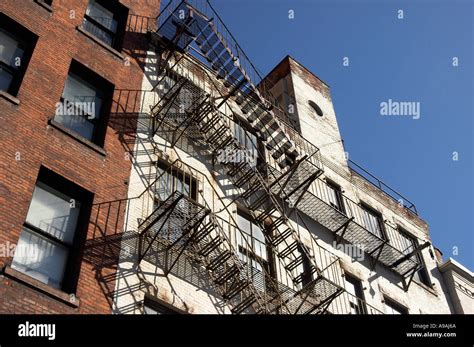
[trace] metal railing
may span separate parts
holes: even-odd
[[[343,293],[334,299],[334,301],[329,305],[328,309],[328,313],[333,314],[351,314],[364,315],[368,314],[372,315],[385,314],[383,312],[373,306],[369,304],[364,300],[352,294],[345,290]]]
[[[364,179],[372,185],[379,189],[389,197],[395,201],[400,205],[404,207],[409,211],[417,216],[418,216],[418,212],[414,203],[413,203],[401,194],[389,186],[372,174],[353,161],[348,159],[348,164],[351,171],[355,173]]]
[[[167,168],[159,171],[157,177],[154,181],[154,186],[160,200],[176,191],[183,193],[209,209],[223,224],[229,224],[225,228],[229,230],[230,240],[233,245],[242,245],[245,250],[242,254],[251,257],[257,255],[255,248],[255,238],[248,236],[239,228],[234,216],[237,212],[231,212],[229,208],[229,204],[232,200],[225,204],[214,186],[209,179],[204,173],[178,159],[171,163],[167,163]],[[316,261],[322,274],[326,274],[331,281],[340,285],[341,271],[335,269],[338,257],[334,255],[319,245],[313,237],[305,238],[308,243],[307,246]],[[277,277],[279,282],[292,288],[293,284],[291,279],[286,277],[285,272],[280,272]],[[263,244],[261,240],[256,240],[259,242],[260,250],[270,246],[267,239]],[[245,240],[245,245],[240,244],[238,240]],[[264,263],[260,261],[260,266],[265,267]],[[297,231],[301,239],[301,232]]]
[[[145,34],[152,30],[156,30],[156,18],[138,15],[133,14],[129,14],[127,21],[126,28],[126,32],[140,33]]]
[[[186,6],[205,18],[211,21],[213,26],[224,46],[232,55],[236,60],[235,64],[243,70],[250,82],[254,91],[250,91],[244,86],[242,90],[247,98],[254,100],[257,104],[261,102],[255,94],[256,91],[260,94],[267,106],[271,105],[272,111],[278,120],[284,122],[289,126],[293,128],[290,121],[291,117],[281,108],[275,104],[275,96],[265,83],[259,83],[264,79],[264,75],[257,69],[213,7],[208,0],[177,0],[175,1],[169,1],[167,5],[161,10],[160,14],[157,18],[157,27],[159,32],[166,37],[173,37],[174,33],[170,31],[170,27],[166,24],[170,19],[176,22],[182,22],[183,18],[179,18],[178,11]],[[193,44],[191,39],[185,38],[181,38],[177,43],[186,46],[190,44],[190,51],[191,55],[205,65],[210,67],[210,63]],[[235,87],[237,82],[230,84]]]
[[[238,60],[240,66],[254,84],[258,86],[259,91],[266,101],[273,105],[272,112],[281,123],[284,131],[294,141],[298,143],[300,148],[303,147],[314,146],[297,132],[291,124],[290,119],[286,112],[274,104],[274,95],[270,92],[271,84],[265,83],[259,83],[263,78],[261,73],[257,70],[220,17],[208,0],[183,0],[181,1],[170,1],[158,18],[158,30],[164,27],[164,22],[170,17],[176,16],[175,10],[184,4],[188,4],[206,18],[211,20],[217,31],[225,43],[228,43],[227,47]],[[406,198],[386,184],[355,163],[349,160],[349,164],[352,170],[372,184],[377,187],[387,195],[416,215],[418,215],[415,205]],[[208,63],[204,60],[197,56],[202,63]],[[247,98],[253,98],[252,94],[247,94]]]
[[[413,246],[408,243],[406,237],[398,230],[382,220],[380,216],[375,218],[368,211],[339,191],[334,195],[334,189],[327,184],[323,179],[317,178],[309,188],[307,193],[312,195],[325,204],[324,206],[318,205],[322,208],[330,208],[336,213],[331,220],[340,220],[338,227],[348,223],[346,233],[353,233],[355,236],[340,234],[340,236],[350,240],[354,243],[360,241],[361,243],[356,245],[379,260],[386,265],[390,267],[399,260],[405,260],[394,268],[399,273],[402,275],[406,274],[406,271],[420,266],[418,259],[415,255],[405,259],[406,255],[413,250]],[[321,211],[316,211],[312,212],[311,206],[307,206],[304,213],[320,223],[325,224],[318,216]],[[372,254],[375,249],[380,249],[379,255]],[[367,234],[371,234],[370,243],[367,243]],[[361,230],[365,230],[365,235],[360,234]],[[351,224],[355,224],[353,228]]]
[[[163,74],[157,84],[160,90],[160,94],[162,98],[167,97],[167,91],[173,91],[167,82],[171,78],[178,78],[175,76],[180,76],[186,78],[192,86],[200,89],[203,93],[210,93],[213,99],[218,99],[223,97],[223,87],[215,79],[211,77],[212,72],[207,69],[197,62],[185,55],[175,59],[170,59],[169,64],[168,71]],[[316,146],[306,139],[287,123],[280,122],[280,127],[289,137],[301,155],[306,155],[306,161],[317,167],[315,169],[323,169],[320,150]],[[238,122],[238,118],[234,114],[233,109],[224,103],[218,111],[222,117],[224,117],[229,126]],[[271,166],[278,169],[278,161],[272,157],[270,151],[266,151],[262,152],[258,147],[253,148],[258,152],[261,158],[265,158],[266,162]],[[185,109],[182,116],[186,115]]]
[[[355,237],[351,239],[354,242],[358,240],[364,240],[365,251],[369,254],[383,244],[387,244],[385,252],[387,262],[394,258],[397,259],[404,256],[403,249],[397,249],[391,243],[387,243],[386,237],[384,231],[383,221],[375,222],[373,217],[357,203],[341,193],[341,201],[340,206],[336,206],[334,199],[330,198],[332,193],[328,185],[319,178],[310,186],[307,194],[312,194],[331,208],[337,210],[342,221],[348,221],[352,224],[356,224],[353,228]],[[194,63],[184,56],[179,61],[173,64],[173,73],[186,78],[194,87],[201,89],[204,95],[204,90],[212,95],[219,95],[219,90],[205,69],[197,67],[197,63]],[[254,149],[267,160],[266,166],[273,168],[270,172],[274,179],[278,178],[281,173],[277,168],[276,161],[266,152],[262,153],[259,148]],[[230,129],[236,120],[226,113],[232,113],[225,103],[219,112],[222,119],[226,122]],[[294,130],[288,129],[291,134],[302,141],[295,141],[295,145],[311,146],[310,143],[299,135]],[[319,212],[310,207],[311,212],[310,217],[317,221],[320,221]],[[314,145],[315,150],[312,158],[316,159],[318,164],[320,161],[320,152]],[[166,90],[163,90],[162,98],[164,101],[167,97]],[[370,238],[364,237],[363,233],[371,235]],[[392,237],[389,241],[396,239]],[[337,229],[330,229],[334,231]]]

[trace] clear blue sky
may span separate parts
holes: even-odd
[[[335,109],[343,139],[350,157],[400,192],[415,203],[421,216],[429,223],[433,243],[443,251],[445,259],[451,256],[474,271],[474,183],[473,160],[474,156],[473,123],[474,1],[466,0],[431,1],[427,0],[393,1],[359,0],[211,0],[212,4],[259,70],[266,74],[288,53],[330,85]],[[407,117],[384,117],[380,115],[380,102],[389,100],[421,102],[421,117],[417,120]],[[341,60],[347,56],[350,60],[350,67],[344,67]],[[404,20],[397,19],[398,9],[404,10]],[[459,67],[452,67],[453,56],[459,58]],[[452,160],[454,150],[459,153],[459,161]],[[290,20],[287,13],[293,9],[295,18]],[[453,247],[458,247],[458,255],[453,254]]]

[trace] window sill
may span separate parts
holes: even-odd
[[[413,280],[413,283],[415,283],[419,286],[424,289],[428,292],[437,297],[438,295],[434,289],[434,288],[431,287],[423,283],[416,281],[418,280]]]
[[[4,274],[8,277],[12,279],[22,283],[47,295],[55,299],[75,308],[78,308],[80,304],[80,300],[76,297],[66,293],[62,291],[51,287],[46,284],[8,266],[6,266],[4,270]]]
[[[10,102],[16,105],[19,105],[21,101],[12,95],[2,90],[0,90],[0,97],[2,97],[9,101]]]
[[[76,29],[81,33],[95,42],[120,59],[123,60],[125,59],[125,56],[121,53],[104,42],[92,34],[87,31],[81,26],[77,26]]]
[[[34,0],[35,4],[36,3],[45,9],[49,12],[52,12],[53,10],[51,6],[51,5],[48,4],[42,0]]]
[[[85,138],[80,135],[79,135],[68,128],[57,122],[52,119],[50,119],[48,123],[53,127],[57,129],[76,140],[103,156],[107,156],[107,152],[101,147],[97,145]]]

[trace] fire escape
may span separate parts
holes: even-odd
[[[166,249],[178,250],[173,267],[183,253],[195,258],[208,272],[214,284],[234,313],[326,313],[334,300],[344,292],[337,275],[331,276],[337,260],[321,261],[321,254],[327,253],[317,242],[311,232],[311,248],[294,226],[290,217],[302,213],[334,232],[338,239],[359,245],[376,261],[381,262],[405,278],[412,276],[420,268],[414,252],[406,254],[390,245],[389,241],[375,234],[364,225],[359,205],[344,197],[345,209],[338,209],[329,203],[325,183],[320,177],[323,172],[319,149],[303,138],[287,124],[284,114],[269,102],[271,94],[253,81],[262,80],[225,26],[207,1],[183,1],[177,2],[171,1],[162,11],[158,19],[158,30],[150,33],[150,39],[160,57],[157,65],[160,79],[156,85],[161,98],[152,108],[152,136],[164,129],[170,134],[173,147],[183,136],[214,158],[223,150],[239,152],[246,149],[232,131],[235,120],[230,116],[228,103],[235,104],[266,149],[256,149],[265,160],[255,165],[245,160],[238,162],[227,160],[215,161],[215,166],[230,182],[235,189],[234,201],[244,206],[254,220],[265,233],[265,240],[272,248],[278,268],[284,270],[277,277],[263,270],[258,275],[241,259],[221,220],[207,204],[204,198],[199,202],[179,192],[175,192],[159,202],[153,213],[140,225],[140,261],[150,252],[157,251],[158,244],[167,243]],[[209,67],[197,72],[193,66],[198,62]],[[163,242],[163,230],[168,230]],[[196,58],[188,58],[190,51]],[[234,221],[233,228],[239,230]]]

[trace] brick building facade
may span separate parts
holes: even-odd
[[[22,75],[17,87],[0,91],[0,136],[2,159],[0,166],[0,242],[5,245],[0,258],[0,311],[4,313],[111,313],[110,289],[114,284],[108,282],[115,270],[116,254],[113,242],[120,233],[123,220],[123,209],[119,201],[127,196],[130,167],[127,144],[135,129],[136,117],[134,106],[124,99],[139,95],[144,74],[140,60],[140,51],[146,48],[142,33],[126,31],[125,27],[132,18],[155,17],[159,11],[159,1],[121,1],[119,5],[109,1],[96,3],[111,3],[116,26],[112,45],[99,39],[94,26],[87,26],[86,11],[92,2],[86,0],[22,1],[7,0],[0,3],[2,34],[23,44],[24,52],[20,57],[19,71]],[[8,253],[9,245],[17,244],[23,229],[38,176],[54,185],[61,178],[68,181],[60,187],[70,185],[84,200],[79,208],[83,217],[90,219],[78,227],[68,249],[69,254],[62,283],[52,287],[39,280],[26,275],[12,267],[13,257]],[[94,136],[88,136],[87,128],[65,122],[55,116],[57,104],[64,95],[65,84],[71,70],[93,85],[103,85],[102,105],[98,122],[94,123]]]
[[[288,55],[266,76],[260,76],[208,1],[174,1],[160,9],[159,1],[50,0],[10,1],[1,2],[0,36],[3,44],[0,86],[1,148],[4,159],[0,165],[0,261],[0,313],[318,313],[322,314],[447,313],[453,311],[433,251],[426,221],[419,217],[414,205],[371,181],[369,175],[346,158],[328,85]]]

